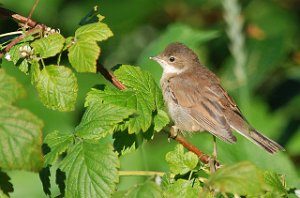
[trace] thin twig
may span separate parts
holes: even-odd
[[[36,0],[28,16],[26,21],[25,26],[26,27],[28,22],[31,18],[34,11],[36,7],[39,2],[39,0]]]
[[[113,73],[107,70],[104,66],[99,63],[97,63],[97,72],[100,72],[105,78],[106,79],[111,82],[114,86],[121,90],[127,89],[126,88],[126,86],[119,81],[114,75]]]
[[[161,177],[165,175],[165,172],[153,171],[119,171],[119,176],[159,176]]]
[[[0,7],[0,15],[2,16],[9,17],[22,24],[26,24],[33,29],[32,29],[27,32],[32,32],[38,30],[47,28],[47,26],[43,24],[41,24],[33,20],[15,13],[9,10]],[[196,154],[203,163],[207,164],[209,161],[209,156],[204,153],[195,146],[186,140],[186,139],[179,135],[178,135],[172,139],[176,140],[176,141],[181,144],[187,149],[192,152]],[[122,90],[126,89],[126,86],[119,81],[113,74],[112,72],[108,71],[105,67],[100,64],[97,64],[97,72],[101,73],[103,76],[115,86],[119,89]],[[11,41],[11,43],[5,48],[5,52],[9,51],[9,49],[19,42],[26,37],[24,36],[26,35],[22,35]],[[0,59],[3,55],[2,52],[1,54],[0,52]],[[218,164],[218,162],[215,163]]]

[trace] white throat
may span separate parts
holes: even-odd
[[[171,74],[179,74],[183,72],[183,69],[179,69],[167,63],[163,60],[160,60],[159,63],[162,66],[163,70],[163,76]]]

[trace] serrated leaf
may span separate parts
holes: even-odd
[[[166,156],[166,160],[169,165],[171,172],[175,174],[181,174],[181,175],[185,174],[194,169],[197,165],[199,160],[197,156],[193,153],[189,151],[189,152],[184,153],[184,149],[182,145],[181,144],[177,144],[179,145],[176,145],[175,150],[167,153]]]
[[[112,197],[115,198],[120,197],[125,198],[161,198],[162,196],[162,191],[160,187],[155,183],[152,181],[146,181],[146,182],[134,186],[129,189],[121,194],[117,194]]]
[[[58,131],[54,131],[54,132],[48,134],[45,138],[44,143],[46,143],[50,148],[51,149],[50,152],[45,155],[45,165],[53,165],[57,160],[59,156],[60,155],[67,150],[70,145],[73,141],[74,136],[75,135],[71,134],[62,133]]]
[[[95,40],[78,39],[69,49],[68,58],[73,68],[78,72],[91,72],[95,73],[96,71],[96,65],[98,57],[100,54],[100,49]]]
[[[101,41],[109,39],[108,38],[113,36],[113,34],[109,27],[104,23],[100,22],[96,22],[98,23],[93,23],[85,25],[82,26],[75,31],[75,38],[89,40]]]
[[[78,136],[87,139],[97,138],[101,138],[106,136],[108,134],[113,132],[116,127],[117,124],[123,122],[123,120],[128,118],[128,117],[134,113],[134,111],[125,107],[122,107],[109,104],[97,103],[93,103],[93,105],[90,105],[85,112],[79,125],[75,129],[77,137]]]
[[[8,104],[12,104],[13,103],[18,99],[24,97],[26,93],[25,90],[21,84],[17,82],[17,80],[13,77],[9,76],[4,70],[5,69],[0,69],[0,104],[4,104],[4,103]]]
[[[242,162],[229,166],[225,166],[219,169],[213,174],[208,178],[207,185],[216,190],[220,192],[224,192],[242,195],[257,195],[263,191],[266,186],[264,184],[264,180],[263,173],[259,170],[252,164],[248,162]]]
[[[112,104],[129,108],[133,109],[136,111],[133,117],[130,118],[126,123],[126,127],[128,127],[128,131],[130,134],[137,133],[141,131],[146,132],[151,125],[153,120],[152,117],[152,113],[163,107],[163,103],[161,91],[153,79],[150,73],[142,70],[137,67],[126,65],[122,65],[115,73],[116,77],[128,88],[122,91],[108,88],[103,91],[99,90],[93,90],[89,93],[86,101],[86,105],[87,105],[96,101],[102,101],[107,104]]]
[[[172,184],[167,185],[163,191],[163,193],[164,197],[169,198],[198,198],[201,190],[201,187],[198,185],[194,185],[192,181],[181,179],[179,179]]]
[[[3,194],[10,195],[7,193],[13,192],[14,190],[12,183],[10,182],[11,178],[8,176],[6,172],[3,172],[0,168],[0,191],[1,191],[1,189]],[[0,197],[2,198],[1,193],[1,192],[0,193]]]
[[[42,132],[43,122],[30,112],[24,109],[20,109],[9,105],[0,104],[0,159],[0,166],[1,168],[10,170],[17,169],[37,171],[42,167],[42,152],[41,148],[42,142]]]
[[[111,145],[102,139],[99,141],[95,142],[84,140],[85,141],[80,140],[73,146],[68,150],[67,155],[63,160],[60,165],[61,170],[66,171],[66,186],[65,197],[87,197],[95,198],[110,197],[115,190],[116,186],[116,182],[118,182],[118,173],[119,163],[118,158]]]
[[[268,186],[271,187],[271,192],[275,193],[275,192],[281,195],[285,195],[287,194],[287,190],[285,189],[284,185],[281,180],[281,179],[277,173],[269,171],[266,171],[264,174],[265,181]]]
[[[32,83],[33,82],[38,92],[40,99],[46,107],[53,110],[66,111],[70,111],[74,110],[77,96],[78,87],[76,78],[72,70],[66,67],[62,66],[50,65],[43,68],[40,72],[37,65],[33,65],[34,69],[33,77]]]
[[[170,122],[168,114],[164,111],[159,109],[157,113],[154,117],[153,121],[154,123],[154,130],[158,132],[160,131]]]
[[[34,53],[39,55],[39,57],[44,58],[46,58],[54,56],[61,52],[64,46],[64,42],[65,40],[63,36],[61,34],[57,33],[52,33],[54,34],[51,34],[46,37],[33,41],[35,42],[30,43],[34,50]]]

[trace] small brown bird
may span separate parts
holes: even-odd
[[[190,132],[203,131],[207,131],[222,140],[228,143],[235,143],[236,139],[231,130],[235,130],[252,142],[260,146],[270,153],[274,153],[284,149],[284,148],[255,130],[247,121],[236,104],[220,84],[218,77],[201,64],[196,54],[191,49],[180,43],[172,43],[166,47],[164,51],[158,55],[149,58],[158,62],[163,67],[163,73],[160,82],[164,98],[170,115],[175,124],[175,127],[182,131]]]

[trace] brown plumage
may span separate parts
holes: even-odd
[[[235,130],[254,143],[260,146],[270,153],[274,153],[280,150],[284,150],[280,145],[256,131],[247,121],[234,101],[222,87],[218,78],[214,74],[201,64],[196,54],[184,45],[180,43],[174,43],[167,46],[167,47],[160,55],[150,58],[156,61],[162,66],[164,71],[161,79],[161,83],[164,99],[167,105],[169,113],[177,128],[182,131],[192,132],[201,131],[208,131],[225,142],[232,143],[236,142],[236,138],[231,131]]]

